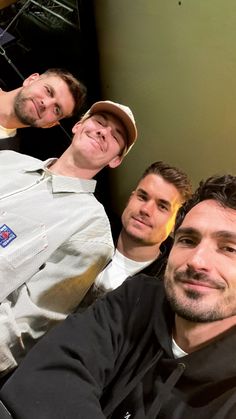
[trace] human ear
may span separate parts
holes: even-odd
[[[75,133],[80,125],[81,125],[81,122],[79,121],[76,123],[75,124],[72,128],[72,133],[75,134]]]
[[[24,87],[29,85],[33,82],[37,80],[40,76],[39,73],[34,73],[32,74],[24,80],[23,85]]]
[[[115,168],[119,166],[122,160],[122,157],[121,156],[117,156],[111,160],[108,165],[111,168]]]

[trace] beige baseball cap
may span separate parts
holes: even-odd
[[[107,100],[103,101],[95,102],[91,107],[85,114],[83,118],[90,116],[95,113],[106,112],[110,113],[117,117],[121,121],[125,127],[127,131],[127,143],[126,148],[123,155],[126,155],[130,150],[136,141],[137,139],[137,130],[135,121],[134,116],[130,108],[124,105],[114,102]]]

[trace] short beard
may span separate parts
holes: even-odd
[[[178,294],[175,290],[175,282],[182,278],[183,279],[192,278],[204,280],[208,280],[207,276],[203,274],[195,272],[192,268],[187,268],[185,272],[179,272],[175,274],[173,280],[171,280],[167,271],[165,275],[165,285],[166,295],[172,309],[178,316],[188,321],[196,323],[207,323],[225,319],[225,318],[235,314],[235,313],[225,316],[221,309],[221,305],[216,305],[208,310],[206,307],[204,311],[204,304],[201,311],[201,299],[203,298],[202,294],[197,291],[193,290],[186,290],[185,293],[186,297],[178,298]]]
[[[29,126],[36,127],[37,125],[35,119],[31,117],[25,112],[24,105],[25,103],[28,99],[24,97],[21,91],[16,95],[14,103],[14,112],[19,121],[23,124],[27,126]]]

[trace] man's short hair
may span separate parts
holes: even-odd
[[[78,116],[85,102],[86,97],[87,93],[87,89],[85,85],[80,81],[75,78],[70,72],[65,69],[61,68],[51,68],[49,69],[48,69],[44,72],[41,74],[47,76],[54,75],[59,77],[66,83],[75,103],[74,106],[72,113],[72,114],[68,116]]]
[[[176,219],[175,230],[181,225],[183,220],[188,212],[196,205],[202,201],[211,199],[216,201],[221,205],[232,209],[236,209],[236,176],[227,174],[220,176],[216,175],[208,178],[204,181],[200,182],[198,187],[192,196],[178,211]]]
[[[183,203],[188,199],[189,199],[192,193],[192,187],[191,182],[186,173],[180,169],[163,162],[164,161],[158,161],[151,164],[144,172],[140,179],[140,181],[148,175],[151,174],[159,175],[167,182],[174,185],[179,192],[182,198]]]

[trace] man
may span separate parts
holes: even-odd
[[[235,362],[236,328],[236,176],[227,175],[212,177],[202,183],[192,198],[178,212],[174,243],[169,257],[164,281],[154,281],[143,274],[126,282],[119,288],[98,301],[82,314],[73,314],[45,337],[31,352],[0,392],[0,397],[15,419],[109,418],[116,419],[156,418],[169,419],[234,419],[236,410],[236,366]]]
[[[132,112],[128,107],[109,101],[102,101],[94,104],[91,108],[73,128],[74,137],[71,144],[59,159],[49,159],[45,162],[10,151],[1,151],[0,156],[1,195],[0,200],[0,321],[0,370],[3,375],[16,366],[34,342],[53,325],[73,310],[84,296],[99,272],[106,264],[113,254],[113,244],[108,220],[103,207],[95,198],[93,194],[96,183],[92,178],[105,166],[113,168],[117,167],[136,140],[137,134],[136,127]]]
[[[11,91],[6,91],[0,90],[0,149],[6,148],[6,142],[11,148],[11,142],[7,138],[16,136],[16,128],[32,127],[43,128],[48,128],[59,124],[60,119],[74,115],[76,115],[81,108],[84,102],[86,94],[86,87],[70,73],[68,71],[57,68],[51,68],[40,75],[37,73],[32,74],[24,80],[23,86]]]
[[[165,267],[167,257],[172,243],[172,238],[168,237],[173,229],[177,211],[184,201],[190,197],[191,191],[191,186],[186,174],[177,168],[160,161],[151,164],[144,172],[136,188],[132,193],[121,217],[122,227],[117,240],[116,250],[113,258],[102,272],[97,277],[91,289],[87,294],[82,304],[83,307],[89,305],[97,296],[101,296],[104,292],[108,292],[122,284],[127,277],[135,275],[140,272],[157,276],[161,274]]]

